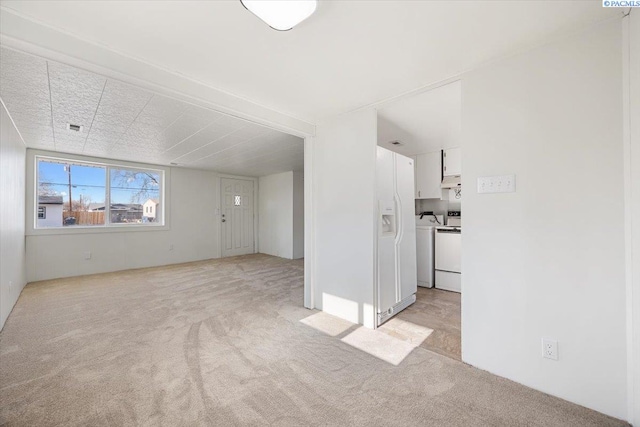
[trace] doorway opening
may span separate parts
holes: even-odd
[[[417,281],[416,302],[394,316],[398,323],[407,322],[432,331],[419,346],[455,359],[461,360],[461,282],[462,272],[461,241],[463,233],[462,221],[461,152],[461,81],[456,81],[399,100],[378,109],[378,146],[413,159],[414,169],[414,196],[416,243],[416,271]],[[390,322],[382,327],[394,333]]]
[[[271,129],[261,131],[261,137],[253,139],[237,150],[233,147],[222,153],[224,157],[219,184],[219,210],[217,214],[220,239],[220,257],[228,257],[255,254],[262,254],[297,261],[291,265],[304,265],[304,299],[303,305],[308,308],[314,308],[311,301],[309,263],[305,256],[310,247],[307,235],[310,231],[310,222],[307,217],[311,212],[309,208],[311,187],[306,182],[309,173],[306,167],[310,163],[306,147],[312,141]],[[237,151],[231,154],[226,151]]]

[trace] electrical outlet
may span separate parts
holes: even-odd
[[[84,260],[90,260],[92,256],[91,252],[89,251],[85,252],[84,253]]]
[[[558,342],[554,340],[547,338],[542,338],[543,353],[543,357],[553,360],[559,360],[558,353]]]
[[[169,251],[173,251],[174,250],[174,246],[175,245],[171,244],[169,246]]]

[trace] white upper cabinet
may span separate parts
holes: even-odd
[[[416,170],[415,179],[415,199],[423,199],[434,198],[439,199],[442,197],[441,184],[441,179],[442,159],[440,151],[415,156],[415,166]]]
[[[444,150],[443,159],[443,176],[461,175],[461,148],[452,148]]]

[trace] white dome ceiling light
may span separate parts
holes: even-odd
[[[263,21],[272,28],[279,31],[288,31],[309,17],[315,12],[317,5],[317,0],[240,0],[243,6]]]

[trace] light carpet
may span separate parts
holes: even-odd
[[[263,254],[33,283],[26,287],[0,335],[0,425],[154,425],[219,425],[454,426],[497,425],[562,426],[602,426],[625,425],[620,421],[495,376],[414,345],[397,366],[349,344],[346,338],[359,328],[313,316],[316,312],[303,309],[303,261],[291,261],[264,255]]]

